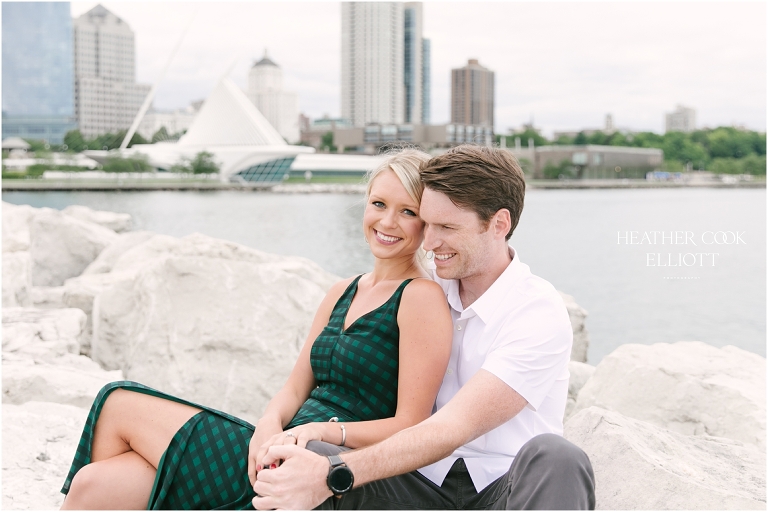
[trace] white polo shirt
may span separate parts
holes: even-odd
[[[475,487],[478,492],[506,473],[522,445],[535,436],[545,433],[562,435],[569,376],[568,365],[572,344],[572,329],[566,308],[561,297],[550,283],[532,274],[528,266],[522,263],[514,249],[510,247],[512,262],[488,290],[465,310],[459,296],[459,281],[434,278],[443,288],[449,303],[454,324],[452,351],[448,367],[438,394],[433,413],[443,407],[478,370],[483,369],[498,377],[526,399],[528,404],[520,413],[502,425],[454,451],[452,455],[417,471],[440,486],[456,459],[463,458]]]

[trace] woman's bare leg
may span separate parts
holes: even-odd
[[[146,508],[159,461],[175,434],[199,409],[162,398],[122,389],[116,389],[107,397],[95,426],[91,455],[92,463],[82,468],[74,477],[67,497],[62,508],[129,509],[129,504],[140,503],[137,508]],[[136,497],[136,503],[129,497]]]
[[[73,480],[70,489],[61,508],[63,510],[139,510],[146,509],[157,470],[135,451],[128,451],[119,455],[86,465],[78,471]]]

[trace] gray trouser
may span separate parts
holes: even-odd
[[[559,436],[552,434],[543,434],[533,438],[520,449],[508,472],[478,493],[475,489],[463,460],[457,459],[440,487],[417,472],[413,472],[370,483],[355,489],[340,498],[329,498],[318,509],[464,509],[487,510],[589,510],[595,509],[594,476],[589,459],[581,449]],[[306,448],[323,455],[337,454],[347,449],[321,442],[310,442]]]

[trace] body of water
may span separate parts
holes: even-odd
[[[560,290],[571,295],[588,311],[587,326],[590,333],[589,363],[596,364],[620,344],[700,340],[716,346],[733,345],[766,356],[766,191],[762,189],[614,189],[610,190],[530,190],[526,195],[526,205],[519,225],[510,242],[525,264]],[[176,236],[198,232],[274,253],[308,257],[336,275],[347,276],[368,271],[373,263],[361,231],[363,196],[342,194],[279,194],[267,192],[3,192],[4,202],[60,209],[76,203],[95,209],[131,213],[135,228]]]

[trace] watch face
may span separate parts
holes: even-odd
[[[339,494],[349,491],[353,484],[353,475],[350,469],[345,466],[334,467],[328,478],[331,489],[334,493]]]

